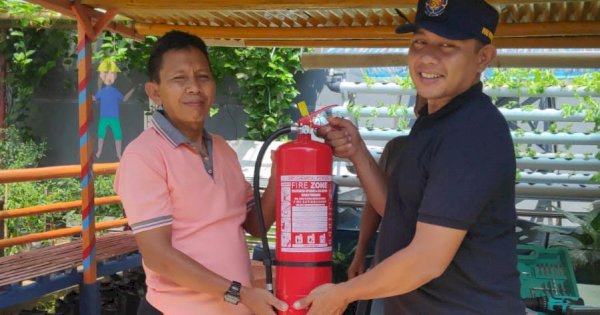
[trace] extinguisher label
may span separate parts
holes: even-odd
[[[281,177],[281,219],[279,227],[281,231],[281,251],[286,252],[326,252],[332,250],[331,237],[332,222],[331,213],[331,203],[333,191],[332,175],[287,175]]]

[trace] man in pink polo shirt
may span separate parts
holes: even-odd
[[[150,57],[148,67],[150,79],[145,86],[146,93],[156,104],[162,104],[163,109],[154,113],[152,127],[146,130],[126,148],[117,173],[115,188],[121,199],[142,256],[147,279],[148,291],[138,310],[138,314],[148,315],[161,314],[171,315],[224,314],[275,314],[274,308],[286,311],[287,305],[265,290],[251,287],[251,271],[244,230],[256,236],[261,233],[253,204],[251,187],[244,179],[236,154],[220,136],[206,132],[204,122],[215,96],[216,86],[213,79],[205,43],[198,37],[173,30],[158,40]],[[266,227],[274,222],[275,195],[274,186],[271,180],[262,198]]]

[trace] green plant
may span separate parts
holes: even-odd
[[[535,95],[542,94],[546,87],[555,86],[565,86],[565,82],[559,81],[551,70],[530,69],[529,73],[530,75],[530,79],[525,81],[527,90],[529,95]]]
[[[96,40],[100,41],[100,48],[94,54],[92,59],[96,61],[107,59],[110,59],[118,63],[123,67],[122,72],[133,70],[142,73],[146,73],[147,64],[153,45],[157,40],[157,36],[148,36],[144,38],[144,41],[136,41],[129,38],[125,38],[119,34],[106,31]]]
[[[246,124],[248,134],[246,138],[254,140],[264,140],[282,125],[289,125],[292,121],[288,111],[293,104],[293,100],[299,93],[295,86],[294,74],[301,70],[299,55],[300,51],[296,49],[275,48],[271,49],[261,48],[226,48],[214,47],[209,50],[215,78],[220,79],[227,75],[235,76],[240,89],[239,98],[244,107],[244,112],[248,114],[248,120]]]
[[[0,2],[0,12],[6,12],[10,15],[19,18],[19,23],[21,27],[36,26],[50,26],[53,20],[49,17],[58,17],[59,14],[44,9],[40,6],[17,0],[5,0]]]
[[[351,263],[355,252],[356,246],[356,241],[354,241],[347,246],[342,246],[340,242],[335,250],[334,250],[332,255],[333,265],[332,269],[333,273],[333,283],[340,283],[348,280],[347,272],[349,267]],[[343,315],[351,315],[356,313],[357,302],[352,302],[354,303],[349,304]],[[350,250],[345,250],[345,248],[343,247],[347,247],[350,246]]]
[[[365,106],[352,102],[350,102],[347,107],[347,109],[349,113],[354,119],[355,124],[359,125],[358,124],[361,117],[361,109]]]
[[[371,78],[365,70],[362,71],[363,76],[363,80],[369,88],[376,82],[375,79]]]
[[[80,181],[76,178],[63,178],[51,180],[11,183],[1,185],[5,209],[16,209],[81,199]],[[0,169],[18,169],[32,167],[36,167],[43,156],[47,145],[43,142],[37,143],[30,139],[26,140],[13,126],[0,130]],[[79,209],[74,209],[64,212],[60,212],[9,219],[4,221],[7,236],[12,237],[77,225],[81,224],[81,214]],[[114,195],[113,184],[114,176],[97,176],[95,180],[95,193],[98,197]],[[105,217],[122,217],[122,209],[120,205],[106,205],[96,207],[96,217],[101,220]],[[5,250],[5,254],[13,254],[30,246],[17,246]],[[44,241],[39,244],[43,246],[52,243],[51,241]]]
[[[515,157],[518,158],[523,157],[523,154],[520,149],[520,145],[515,143],[514,146]]]
[[[600,93],[600,72],[589,72],[577,77],[572,80],[573,85],[580,88],[586,91],[591,92]]]
[[[373,130],[374,128],[374,119],[371,117],[367,117],[365,120],[365,127],[369,130]]]
[[[409,109],[407,105],[401,104],[400,106],[399,104],[400,117],[397,124],[396,129],[401,131],[409,129],[409,119],[408,117],[409,113]]]
[[[414,89],[414,84],[409,76],[402,77],[396,76],[393,78],[393,82],[395,83],[403,89]]]
[[[526,105],[521,107],[521,110],[524,111],[532,111],[538,109],[538,105],[534,104],[529,104],[531,105]]]
[[[568,249],[576,269],[591,265],[597,281],[600,281],[600,252],[600,207],[596,207],[584,216],[580,217],[572,213],[553,206],[554,210],[565,216],[570,221],[578,225],[575,229],[571,228],[555,226],[544,226],[536,227],[536,229],[553,234],[562,236],[549,245],[554,246],[564,246]]]
[[[344,250],[342,247],[342,243],[338,244],[337,249],[333,251],[332,257],[333,263],[333,283],[339,283],[348,280],[347,271],[352,261],[356,247],[356,241],[354,241],[354,244],[351,244],[350,250]]]
[[[0,128],[0,169],[17,169],[37,166],[38,161],[43,157],[46,149],[46,144],[44,141],[36,142],[31,139],[24,139],[23,135],[14,126],[10,126],[7,128]]]
[[[521,128],[514,130],[514,133],[517,138],[518,137],[523,137],[525,134],[525,130],[524,130]]]
[[[6,60],[6,85],[11,96],[5,121],[5,125],[14,125],[27,139],[32,137],[31,128],[26,124],[30,109],[29,102],[36,88],[42,84],[47,74],[62,60],[70,57],[70,49],[65,49],[72,40],[74,34],[73,30],[67,31],[63,29],[53,28],[52,20],[41,14],[42,10],[39,6],[19,1],[2,1],[0,12],[7,12],[11,15],[20,16],[20,24],[12,28],[5,34],[0,33],[3,39],[0,43],[0,51]]]
[[[514,108],[518,106],[520,102],[512,100],[514,101],[510,101],[503,107],[510,109],[510,108]],[[495,102],[498,100],[494,101]]]
[[[15,209],[76,200],[81,198],[80,180],[76,178],[64,178],[51,180],[5,184],[6,209]],[[69,226],[76,226],[81,224],[81,214],[80,209],[72,209],[67,211],[22,217],[6,220],[7,237],[13,237],[62,228]],[[96,206],[96,221],[101,221],[107,218],[123,218],[123,211],[120,204]],[[114,176],[98,176],[95,180],[95,191],[96,197],[111,196],[115,194],[112,188]],[[13,254],[30,246],[18,246],[7,250],[6,254]],[[52,240],[40,242],[41,246],[52,244]]]
[[[526,152],[525,153],[527,157],[534,158],[537,156],[537,152],[534,148],[530,147],[528,147]]]
[[[600,173],[597,173],[593,175],[590,179],[591,182],[596,183],[600,183]]]
[[[522,87],[529,76],[526,69],[514,68],[512,69],[493,69],[493,76],[485,80],[485,86],[493,88],[499,88],[506,87],[510,89],[518,89]]]

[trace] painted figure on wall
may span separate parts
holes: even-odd
[[[119,107],[122,102],[126,102],[133,93],[134,88],[131,89],[124,95],[117,89],[113,85],[120,70],[114,61],[109,59],[105,59],[100,64],[98,68],[100,80],[103,82],[103,87],[94,95],[94,101],[100,101],[100,112],[98,126],[98,142],[96,158],[99,158],[102,152],[108,127],[111,129],[115,143],[117,157],[120,159],[122,150],[122,133],[120,121],[120,114]]]

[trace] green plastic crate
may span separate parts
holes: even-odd
[[[555,312],[561,314],[565,313],[570,305],[581,305],[583,302],[580,298],[571,260],[566,249],[558,247],[548,248],[532,245],[518,245],[518,264],[517,268],[520,273],[521,291],[520,289],[521,298],[525,300],[539,298],[545,302],[549,312]]]

